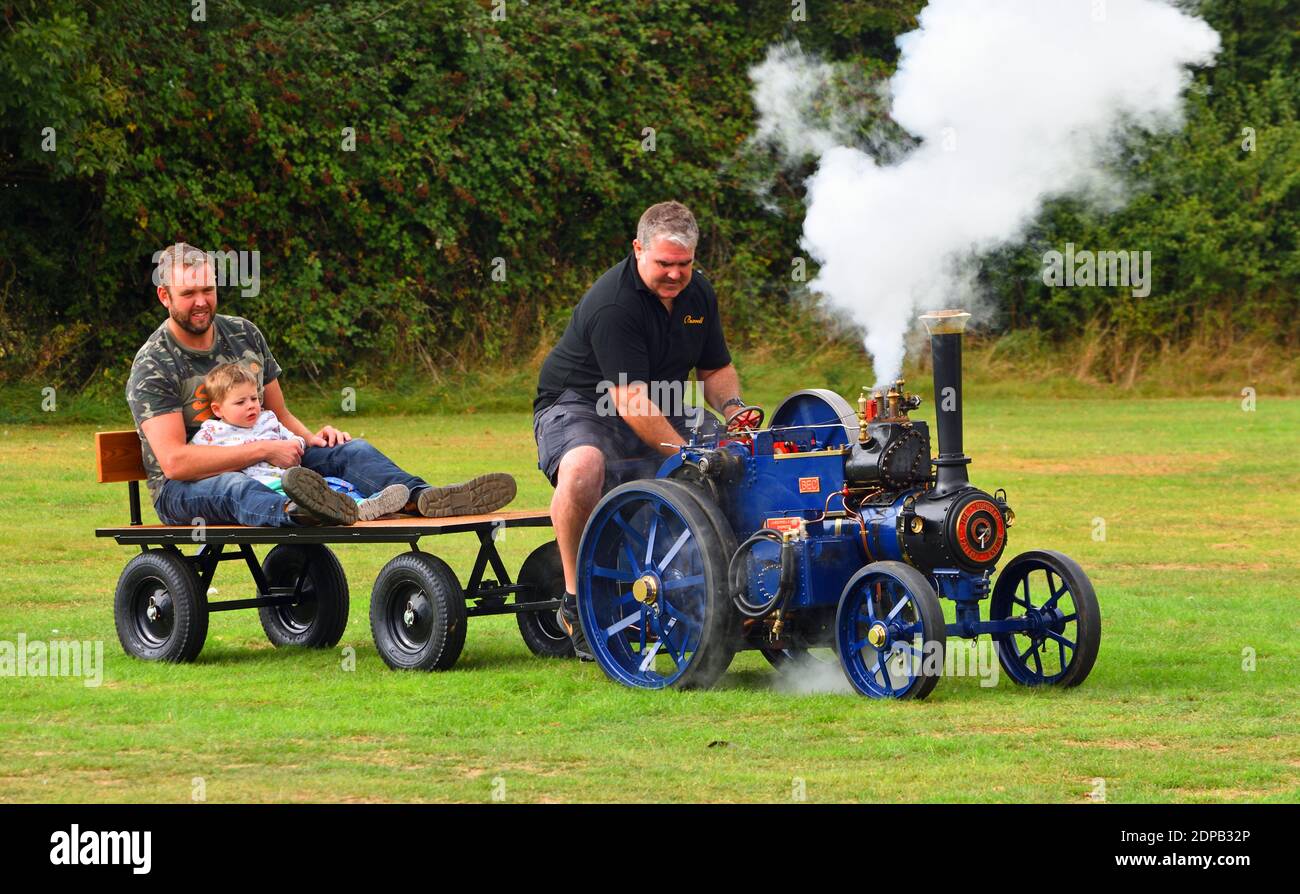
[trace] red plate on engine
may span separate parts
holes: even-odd
[[[977,563],[986,563],[996,559],[1003,547],[1005,536],[1005,526],[1001,512],[991,501],[977,498],[964,506],[957,520],[956,531],[959,546],[967,558]]]

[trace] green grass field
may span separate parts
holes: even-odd
[[[885,703],[836,692],[795,695],[755,653],[741,653],[718,688],[705,692],[638,692],[615,686],[594,665],[538,660],[527,651],[510,616],[471,620],[465,653],[453,671],[435,675],[391,673],[375,652],[368,626],[369,585],[397,546],[339,547],[352,589],[352,618],[338,650],[314,652],[270,648],[252,611],[216,614],[201,659],[191,666],[160,666],[127,659],[116,641],[110,604],[117,576],[133,550],[93,537],[94,527],[126,522],[126,486],[94,484],[93,425],[7,425],[0,432],[0,639],[104,641],[103,685],[91,688],[74,678],[0,677],[0,801],[190,801],[197,790],[209,801],[489,801],[495,793],[509,801],[788,801],[802,791],[809,801],[930,801],[1083,802],[1182,801],[1300,800],[1300,438],[1300,400],[1261,398],[1256,412],[1243,412],[1235,399],[1060,400],[1021,395],[968,401],[966,444],[976,485],[1007,488],[1018,516],[1007,555],[1043,546],[1071,553],[1093,576],[1105,620],[1100,657],[1087,683],[1071,691],[1026,691],[1003,677],[994,689],[971,677],[945,678],[926,702]],[[445,482],[495,468],[513,472],[521,483],[516,508],[545,507],[551,491],[537,470],[527,415],[478,413],[434,418],[363,416],[346,423],[412,470]],[[423,540],[465,578],[474,554],[472,534]],[[510,529],[500,547],[512,571],[548,532]],[[247,570],[231,562],[215,581],[221,599],[252,596]],[[355,670],[345,670],[345,646],[355,650]]]

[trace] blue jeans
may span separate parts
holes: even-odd
[[[238,524],[250,526],[286,526],[294,524],[284,510],[286,497],[241,472],[231,472],[195,481],[166,480],[154,507],[163,524],[191,525],[197,517],[205,524]],[[410,489],[412,498],[429,486],[423,479],[406,473],[364,439],[355,439],[347,443],[333,447],[310,447],[305,450],[300,464],[324,476],[342,478],[350,482],[363,494],[373,494],[392,484],[404,484]]]

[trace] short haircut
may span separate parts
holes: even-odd
[[[176,265],[199,267],[208,262],[207,253],[187,243],[178,242],[169,246],[161,252],[157,264],[156,272],[157,282],[161,285],[167,286],[171,285],[172,270]]]
[[[694,250],[698,242],[699,230],[695,217],[685,205],[676,201],[667,201],[650,206],[643,214],[638,223],[636,238],[645,249],[650,248],[656,238],[665,238],[685,248]]]
[[[215,403],[222,403],[231,390],[240,384],[251,384],[256,390],[258,383],[257,378],[249,368],[238,362],[232,362],[216,366],[205,376],[204,387],[210,402]]]

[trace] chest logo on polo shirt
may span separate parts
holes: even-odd
[[[693,317],[688,314],[684,316],[683,320],[685,324],[701,324],[705,321],[702,315],[698,317]]]

